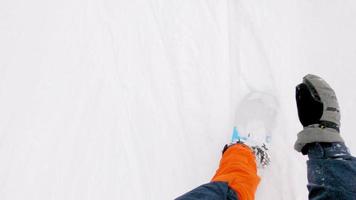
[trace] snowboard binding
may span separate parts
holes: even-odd
[[[253,150],[256,157],[257,166],[260,168],[266,168],[270,163],[271,162],[270,157],[268,153],[268,147],[267,149],[266,145],[264,145],[260,147],[258,146],[252,146],[251,149]]]
[[[230,146],[234,144],[243,144],[250,147],[254,154],[256,159],[256,161],[258,168],[263,168],[267,167],[270,163],[271,161],[269,153],[269,150],[267,146],[269,142],[268,143],[267,137],[264,142],[254,140],[251,134],[249,134],[245,137],[246,136],[241,136],[237,129],[237,127],[234,127],[231,142],[229,145],[226,145],[223,152]]]

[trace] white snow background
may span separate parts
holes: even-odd
[[[342,134],[352,152],[356,153],[355,116],[356,96],[356,2],[352,0],[166,0],[0,0],[0,200],[89,200],[138,199],[159,200],[172,199],[210,180],[216,170],[223,146],[230,138],[237,106],[245,96],[254,91],[267,93],[278,98],[278,115],[271,148],[272,164],[265,173],[255,199],[307,199],[306,178],[306,158],[293,150],[297,132],[302,128],[298,120],[294,97],[295,87],[306,73],[315,73],[326,79],[336,91],[340,102],[342,114]]]

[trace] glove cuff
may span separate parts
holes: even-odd
[[[318,142],[324,142],[328,143],[335,142],[344,142],[340,134],[336,129],[330,128],[326,128],[318,124],[314,124],[306,127],[300,132],[298,133],[297,140],[295,143],[294,147],[296,151],[301,152],[304,146],[309,143]]]

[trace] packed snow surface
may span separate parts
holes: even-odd
[[[262,173],[262,181],[257,192],[257,199],[307,199],[306,178],[306,158],[292,149],[298,132],[302,128],[298,120],[294,97],[295,87],[308,72],[322,76],[334,87],[340,102],[342,114],[342,134],[352,152],[356,152],[356,134],[353,126],[356,121],[356,19],[356,2],[351,0],[340,1],[326,0],[203,0],[65,0],[57,1],[35,0],[1,0],[0,5],[0,200],[7,200],[115,200],[119,199],[142,200],[172,199],[210,180],[217,168],[223,146],[229,141],[236,116],[243,119],[247,109],[239,110],[245,98],[254,93],[265,94],[276,100],[274,115],[270,129],[272,137],[271,149],[272,165]],[[271,116],[261,111],[261,117]]]

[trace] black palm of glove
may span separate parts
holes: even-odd
[[[323,104],[320,100],[320,98],[317,94],[317,93],[313,92],[314,90],[309,88],[305,83],[300,83],[296,88],[296,99],[299,119],[301,123],[304,127],[308,126],[312,124],[319,124],[323,113]]]

